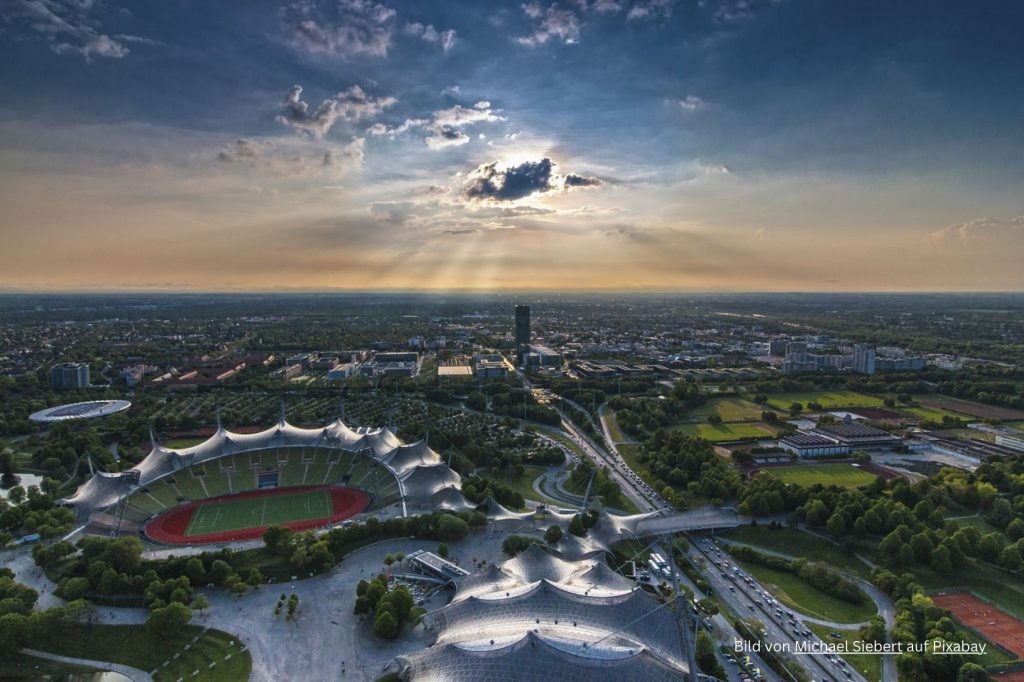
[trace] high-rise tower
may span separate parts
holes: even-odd
[[[530,306],[526,305],[515,305],[515,338],[517,359],[522,363],[524,354],[528,352],[531,337],[530,322]]]

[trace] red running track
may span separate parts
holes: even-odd
[[[269,497],[286,494],[324,490],[330,493],[333,512],[331,516],[279,524],[292,530],[301,531],[334,524],[356,515],[368,507],[370,502],[368,494],[360,490],[346,487],[314,485],[256,490],[210,498],[200,501],[185,503],[161,514],[147,524],[145,534],[154,541],[167,544],[183,545],[220,543],[260,538],[268,526],[263,526],[190,536],[186,532],[195,509],[205,505],[236,499]]]

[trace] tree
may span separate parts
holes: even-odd
[[[448,558],[449,554],[449,547],[447,543],[441,542],[438,546],[438,555],[444,558]]]
[[[845,517],[836,511],[828,520],[826,527],[829,533],[836,538],[840,538],[844,536],[847,530]]]
[[[821,526],[825,524],[828,519],[828,509],[822,501],[814,498],[806,508],[806,517],[807,523],[813,526]]]
[[[262,584],[264,580],[263,576],[259,570],[253,567],[249,572],[247,576],[246,581],[247,585],[253,587],[257,587]]]
[[[556,525],[552,525],[546,530],[544,538],[547,543],[553,545],[558,543],[563,538],[563,532],[560,526]]]
[[[961,666],[957,675],[956,682],[987,682],[990,678],[985,668],[977,664],[968,662]]]
[[[374,635],[383,639],[392,640],[398,636],[399,630],[398,620],[390,611],[385,609],[378,612],[372,630]]]
[[[234,571],[230,565],[225,560],[217,559],[212,563],[209,575],[209,580],[218,585],[227,585],[229,580],[230,576],[234,575]]]
[[[289,529],[275,525],[267,528],[263,534],[263,540],[268,552],[275,555],[282,556],[288,556],[292,550],[292,542],[293,532]]]
[[[188,607],[178,602],[173,602],[165,606],[156,609],[151,612],[145,624],[147,631],[155,637],[163,637],[177,632],[191,620],[192,614]]]
[[[210,607],[210,603],[205,594],[200,593],[195,596],[191,605],[191,609],[199,611],[201,615],[205,616],[205,610]]]
[[[202,560],[197,557],[192,557],[186,562],[185,569],[185,573],[193,587],[197,587],[205,583],[207,579],[206,571],[205,571]]]
[[[700,670],[707,675],[721,679],[727,679],[726,673],[716,657],[714,644],[707,632],[701,630],[697,635],[695,646],[695,659]]]
[[[699,610],[707,616],[711,617],[719,613],[719,608],[714,599],[709,598],[705,598],[698,601],[696,605]]]
[[[437,534],[439,540],[450,542],[458,541],[466,537],[469,532],[469,527],[467,523],[459,517],[449,514],[441,514],[437,520]]]
[[[583,518],[581,514],[576,514],[571,518],[568,528],[570,533],[578,537],[582,537],[586,535],[587,529],[583,522]]]

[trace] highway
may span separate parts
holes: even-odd
[[[731,556],[717,547],[709,538],[693,535],[689,555],[695,565],[700,566],[698,559],[704,560],[704,569],[701,573],[711,586],[721,602],[725,603],[731,611],[743,618],[752,617],[764,624],[765,632],[761,639],[774,645],[785,646],[792,652],[799,641],[804,647],[813,646],[824,647],[825,643],[807,627],[798,614],[779,604],[763,586],[741,569],[735,566]],[[839,657],[816,654],[791,654],[791,659],[797,661],[811,676],[815,681],[840,681],[867,682],[865,678]]]

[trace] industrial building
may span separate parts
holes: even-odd
[[[812,458],[829,457],[845,455],[850,453],[850,446],[823,435],[814,433],[798,433],[783,437],[779,441],[779,447],[802,458]]]

